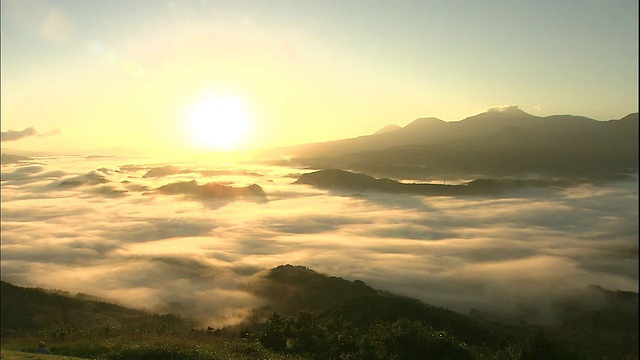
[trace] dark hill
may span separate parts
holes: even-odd
[[[256,284],[254,291],[266,299],[271,310],[283,315],[291,316],[303,311],[312,311],[319,314],[322,319],[337,319],[341,322],[346,321],[360,329],[366,329],[378,322],[392,323],[401,319],[409,319],[418,321],[437,330],[442,330],[465,341],[498,345],[501,340],[507,337],[509,327],[491,325],[465,315],[446,309],[428,305],[418,300],[392,294],[371,288],[360,280],[350,281],[337,277],[324,275],[302,266],[283,265],[266,272],[262,282]]]
[[[394,131],[401,129],[401,127],[397,125],[393,124],[385,126],[374,133],[375,134],[379,134],[386,133]]]
[[[634,354],[638,354],[638,331],[639,327],[638,306],[638,293],[623,291],[610,291],[597,286],[593,286],[602,296],[604,300],[604,306],[579,312],[567,318],[559,327],[550,329],[551,334],[571,347],[580,349],[584,353],[593,358],[610,358],[614,348],[616,354]],[[600,345],[601,344],[609,344],[607,348]]]
[[[155,189],[159,193],[170,195],[186,195],[194,198],[206,200],[219,199],[248,198],[258,199],[262,200],[266,199],[266,195],[263,189],[259,185],[254,184],[244,187],[233,187],[213,182],[202,185],[197,184],[195,180],[186,181],[167,184]]]
[[[477,180],[461,185],[428,184],[412,183],[403,183],[385,178],[377,179],[368,175],[336,169],[327,169],[304,174],[299,177],[295,184],[306,184],[325,189],[343,189],[361,191],[373,191],[432,196],[480,195],[494,195],[500,193],[502,189],[501,184],[496,181],[490,180]]]
[[[349,343],[342,332],[350,328],[353,333],[364,334],[380,331],[391,334],[406,325],[408,321],[423,328],[441,332],[439,336],[450,336],[482,352],[495,354],[487,358],[512,359],[515,348],[522,352],[524,358],[537,358],[530,353],[541,352],[549,359],[605,359],[632,358],[638,351],[637,335],[638,297],[637,293],[607,291],[596,286],[597,291],[589,293],[605,300],[601,309],[595,309],[583,306],[595,299],[583,299],[585,303],[573,303],[575,310],[561,323],[543,328],[524,324],[510,325],[483,320],[482,316],[468,316],[447,309],[426,304],[418,300],[374,289],[357,280],[351,281],[336,277],[324,275],[302,266],[284,265],[265,272],[261,282],[255,284],[254,291],[266,299],[273,311],[286,317],[270,317],[270,330],[263,328],[259,331],[275,331],[274,327],[307,337],[324,329],[337,338],[333,340]],[[417,346],[413,341],[405,339],[407,348]],[[307,345],[314,342],[307,338]],[[607,320],[607,315],[616,315]]]
[[[155,329],[166,325],[170,323],[191,329],[191,323],[172,316],[159,316],[102,301],[86,300],[87,294],[79,294],[74,297],[60,294],[64,292],[33,288],[27,288],[16,286],[1,280],[0,285],[0,330],[3,338],[7,336],[38,335],[45,334],[58,337],[70,335],[89,334],[102,334],[123,329]]]
[[[1,154],[0,155],[0,163],[3,164],[9,164],[21,162],[21,161],[32,160],[31,158],[24,156],[3,153]]]
[[[352,282],[338,277],[324,275],[302,266],[282,265],[268,271],[262,279],[256,283],[253,292],[266,300],[269,308],[283,315],[293,315],[303,310],[316,311],[322,311],[338,303],[351,298],[377,294],[378,291],[357,280]]]
[[[475,319],[447,309],[429,305],[414,299],[386,293],[380,293],[374,296],[365,296],[348,299],[325,311],[324,316],[343,319],[361,328],[367,328],[380,321],[392,323],[402,319],[410,319],[430,326],[435,329],[444,331],[467,343],[480,344],[486,344],[492,346],[497,346],[508,337],[510,332],[519,331],[517,327],[493,324]]]

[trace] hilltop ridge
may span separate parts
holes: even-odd
[[[433,179],[451,178],[510,177],[526,178],[531,176],[581,178],[594,180],[614,179],[638,172],[638,113],[632,113],[620,119],[600,121],[580,116],[566,115],[556,115],[540,117],[529,114],[516,107],[509,107],[492,110],[457,121],[445,121],[432,117],[416,119],[404,127],[388,132],[379,132],[354,138],[295,146],[281,151],[290,155],[290,160],[275,162],[279,164],[290,164],[318,169],[337,168],[383,177]]]
[[[425,356],[462,359],[507,358],[508,354],[519,353],[525,358],[541,353],[548,359],[611,359],[630,358],[638,352],[638,293],[610,291],[594,285],[583,293],[590,298],[574,298],[557,324],[542,327],[521,323],[517,325],[486,319],[489,315],[476,310],[467,315],[373,288],[358,280],[350,280],[319,273],[306,267],[286,264],[261,272],[247,290],[265,299],[265,307],[249,313],[246,323],[223,329],[197,328],[195,319],[182,318],[177,314],[152,314],[78,296],[62,295],[63,291],[24,288],[2,281],[2,324],[3,351],[22,348],[25,339],[31,341],[36,336],[53,340],[48,343],[54,353],[87,358],[102,357],[106,359],[135,358],[143,353],[156,358],[206,359],[231,358],[289,358],[293,355],[300,359],[337,358],[370,359],[372,350],[389,357],[412,358]]]

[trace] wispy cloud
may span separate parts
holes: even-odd
[[[34,127],[29,127],[19,131],[11,130],[1,132],[1,136],[0,138],[2,142],[9,141],[15,141],[27,137],[39,135]]]
[[[0,138],[2,142],[9,141],[14,141],[29,137],[38,136],[42,137],[47,136],[52,136],[61,134],[61,131],[58,129],[48,132],[44,133],[40,133],[33,127],[29,127],[18,131],[14,130],[10,130],[1,132],[1,136]]]

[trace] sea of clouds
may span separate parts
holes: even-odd
[[[174,312],[216,327],[239,322],[250,310],[265,303],[251,291],[250,284],[266,270],[282,264],[303,265],[324,274],[365,281],[368,285],[466,313],[472,309],[540,323],[552,321],[572,299],[596,299],[588,285],[597,285],[610,290],[638,291],[638,179],[560,188],[542,188],[514,191],[500,197],[432,197],[364,192],[333,192],[293,183],[300,174],[313,170],[219,161],[171,163],[122,157],[68,156],[48,157],[1,166],[1,279],[21,286],[50,288],[90,294],[129,306],[156,312]],[[167,195],[156,191],[160,186],[194,180],[201,185],[214,182],[238,188],[258,183],[266,193],[267,199],[212,200],[197,193]]]

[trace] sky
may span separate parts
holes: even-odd
[[[210,141],[221,147],[224,138],[231,149],[253,149],[339,139],[369,134],[389,124],[405,125],[417,118],[434,116],[447,121],[457,121],[497,106],[514,105],[533,115],[573,114],[601,120],[618,119],[638,110],[638,2],[633,0],[597,1],[592,0],[570,1],[351,1],[163,1],[1,0],[1,121],[4,149],[56,152],[140,150],[164,153],[201,149]],[[235,111],[205,111],[208,118],[224,119],[222,127],[195,126],[203,119],[193,119],[194,109],[220,101]],[[202,133],[217,132],[218,138],[203,139]],[[239,122],[240,111],[243,129],[231,124]]]
[[[195,318],[203,328],[236,324],[252,309],[266,304],[254,290],[266,270],[285,264],[306,266],[322,274],[363,281],[370,286],[468,314],[473,307],[485,314],[499,314],[503,320],[549,323],[557,319],[569,304],[595,308],[605,300],[589,288],[594,284],[609,290],[638,291],[638,177],[596,184],[584,183],[569,187],[532,188],[508,191],[503,196],[435,197],[367,192],[359,193],[321,190],[310,186],[292,184],[306,169],[250,164],[175,163],[169,167],[152,159],[120,157],[55,156],[12,164],[2,164],[1,279],[17,285],[88,294],[127,306],[158,313],[171,312]],[[238,187],[257,184],[265,191],[266,199],[241,199],[215,200],[191,191],[168,193],[158,189],[190,181],[203,185],[212,182]]]

